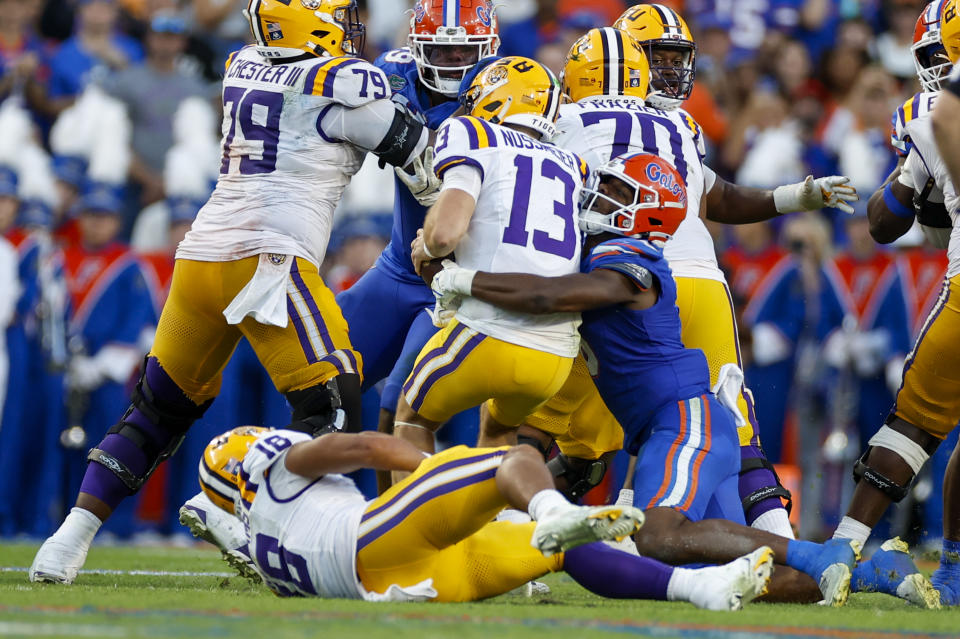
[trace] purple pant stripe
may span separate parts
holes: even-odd
[[[324,345],[326,353],[330,353],[336,350],[319,309],[309,289],[305,283],[299,270],[296,260],[295,259],[291,269],[291,276],[296,287],[303,298],[316,324],[318,332]]]
[[[480,454],[454,460],[440,465],[432,469],[409,484],[388,501],[375,509],[365,513],[362,518],[362,522],[376,515],[390,507],[405,496],[417,486],[428,479],[448,470],[495,457],[505,455],[505,451],[500,450],[490,453]]]
[[[308,363],[311,364],[318,362],[319,360],[310,342],[304,325],[291,298],[287,297],[288,314],[296,330],[300,344],[305,355]]]
[[[422,356],[408,377],[403,387],[403,393],[406,394],[412,386],[413,382],[423,369],[429,362],[433,358],[446,352],[449,347],[460,333],[467,328],[462,324],[459,325],[453,329],[445,341],[438,347],[428,352]]]
[[[357,551],[361,550],[400,523],[420,506],[431,500],[455,491],[461,488],[483,482],[494,478],[498,468],[492,468],[474,475],[434,488],[413,501],[404,509],[385,523],[358,539]]]
[[[413,411],[419,411],[430,389],[437,381],[457,368],[476,346],[486,338],[486,335],[479,333],[469,339],[456,355],[450,363],[439,368],[429,375],[425,381],[421,386],[417,395],[410,404]]]
[[[338,374],[344,374],[348,372],[344,366],[342,361],[335,355],[331,354],[321,359],[320,362],[325,362],[333,365],[336,370]]]

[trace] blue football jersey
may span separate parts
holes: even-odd
[[[651,308],[634,311],[623,306],[608,307],[583,313],[581,334],[598,360],[596,384],[606,404],[625,430],[628,450],[635,450],[638,438],[645,438],[649,421],[663,405],[710,392],[709,370],[705,356],[699,349],[686,349],[681,339],[681,326],[676,300],[676,286],[669,267],[660,249],[645,241],[619,237],[599,244],[583,258],[581,272],[588,273],[597,269],[617,270],[643,288],[655,285],[660,289],[659,299]]]
[[[406,47],[389,51],[377,58],[374,64],[385,72],[396,101],[401,96],[407,108],[423,120],[429,128],[438,129],[441,123],[455,112],[460,105],[455,98],[431,107],[429,94],[420,83],[414,58]],[[395,194],[391,240],[378,261],[378,268],[384,268],[396,276],[414,282],[421,282],[420,277],[414,272],[410,254],[410,245],[416,235],[416,231],[423,226],[426,210],[411,194],[404,184],[395,178]]]

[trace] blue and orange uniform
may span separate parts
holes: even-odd
[[[717,517],[745,523],[738,490],[740,456],[735,415],[711,393],[709,367],[702,351],[683,347],[675,281],[661,250],[642,240],[619,238],[599,243],[583,260],[581,271],[587,273],[597,269],[610,269],[623,274],[641,288],[655,286],[659,293],[657,303],[643,311],[617,306],[584,312],[580,333],[598,358],[598,373],[595,380],[603,400],[624,429],[626,451],[639,455],[634,481],[634,505],[641,508],[674,507],[693,520]]]

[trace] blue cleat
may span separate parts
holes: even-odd
[[[861,547],[860,543],[854,540],[844,539],[832,539],[820,544],[821,550],[814,561],[813,576],[817,581],[824,599],[822,604],[837,607],[843,606],[846,602],[849,595],[853,568],[858,560]]]
[[[878,551],[868,560],[862,561],[854,568],[851,589],[855,592],[878,592],[898,597],[920,607],[931,609],[940,609],[940,596],[928,579],[919,571],[910,556],[908,545],[899,538],[895,537],[884,542]]]
[[[960,605],[960,583],[954,576],[950,574],[941,567],[934,572],[931,579],[932,586],[939,594],[939,604],[945,606],[955,606]]]

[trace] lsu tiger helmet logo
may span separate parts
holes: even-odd
[[[202,490],[217,506],[229,513],[235,514],[235,501],[241,494],[238,475],[241,463],[255,440],[270,429],[264,427],[242,426],[215,437],[205,448],[199,464],[199,482]]]
[[[669,162],[653,154],[640,153],[618,157],[602,165],[592,172],[581,196],[580,228],[590,234],[609,232],[628,237],[647,240],[659,244],[666,242],[676,231],[686,215],[687,199],[684,180]]]
[[[250,0],[244,13],[250,24],[258,52],[264,57],[278,59],[300,56],[307,53],[319,56],[358,56],[362,53],[365,36],[365,27],[360,20],[356,0]]]
[[[529,128],[540,134],[541,138],[549,140],[556,135],[555,123],[558,116],[561,97],[559,82],[550,70],[536,61],[521,56],[509,56],[486,67],[461,96],[461,101],[469,114],[496,124],[513,124]]]
[[[941,19],[944,6],[948,0],[934,0],[926,6],[917,20],[914,35],[914,42],[911,49],[918,78],[924,91],[935,92],[941,90],[941,81],[949,74],[952,64],[941,39]]]
[[[457,97],[463,79],[479,60],[495,54],[498,48],[497,22],[493,7],[488,0],[419,0],[415,6],[411,19],[408,43],[416,64],[420,80],[424,86],[432,91],[451,97]]]
[[[615,22],[613,26],[630,34],[640,43],[646,53],[651,73],[650,90],[645,100],[652,106],[665,110],[677,109],[691,95],[695,76],[695,64],[696,46],[687,24],[674,10],[662,4],[638,4],[627,9]]]
[[[646,97],[650,78],[650,69],[642,47],[634,38],[624,31],[610,27],[592,29],[574,43],[568,53],[560,79],[563,91],[574,101],[593,95],[625,95],[637,97],[642,99]]]

